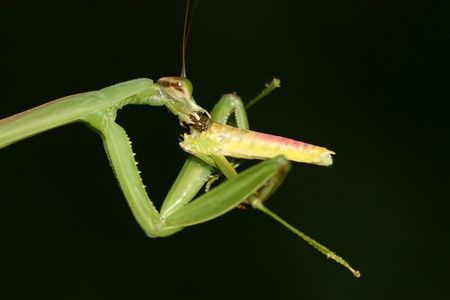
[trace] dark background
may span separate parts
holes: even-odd
[[[312,299],[448,298],[448,175],[447,141],[448,95],[448,6],[428,1],[293,1],[199,1],[188,45],[187,68],[197,102],[209,111],[222,94],[235,91],[247,101],[275,76],[281,79],[282,87],[248,112],[251,128],[320,145],[336,151],[335,163],[331,169],[295,163],[289,176],[267,205],[294,225],[347,259],[363,276],[357,280],[341,266],[329,260],[268,217],[256,211],[235,210],[211,222],[188,228],[170,238],[150,239],[138,228],[116,183],[98,136],[80,123],[62,127],[0,150],[0,298],[5,299],[132,299],[247,299]],[[156,78],[180,75],[184,1],[147,1],[136,2],[84,1],[33,1],[2,5],[0,12],[0,119],[59,97],[102,88],[120,82],[141,77]],[[129,133],[151,198],[159,205],[187,155],[177,145],[182,130],[176,118],[160,107],[125,107],[116,119]]]

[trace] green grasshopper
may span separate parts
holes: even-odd
[[[7,118],[0,120],[0,148],[54,128],[75,122],[83,122],[99,134],[103,141],[108,158],[127,201],[136,220],[149,237],[164,237],[172,235],[186,227],[211,220],[245,203],[266,213],[330,258],[347,267],[357,277],[361,276],[359,271],[354,270],[347,262],[333,252],[296,229],[265,207],[263,203],[279,187],[290,168],[289,160],[327,166],[332,164],[332,151],[325,148],[271,135],[250,131],[244,106],[240,98],[232,94],[224,95],[210,114],[195,102],[192,96],[193,87],[190,81],[184,77],[164,77],[155,82],[145,78],[127,81],[96,91],[61,98]],[[115,122],[117,111],[128,104],[139,105],[166,106],[168,110],[177,116],[181,125],[190,127],[191,134],[185,134],[180,146],[186,151],[192,154],[188,158],[163,203],[160,212],[156,209],[146,192],[139,173],[130,142],[124,129]],[[263,159],[264,161],[238,174],[226,157],[241,159]],[[228,180],[194,200],[193,199],[206,183],[209,191],[212,173],[220,171]],[[275,80],[262,94],[268,93],[280,84]],[[183,51],[184,56],[186,40],[185,33]]]

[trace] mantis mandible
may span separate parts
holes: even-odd
[[[271,211],[263,204],[281,184],[290,167],[289,160],[320,165],[331,165],[333,152],[325,148],[270,135],[249,131],[245,108],[240,98],[232,94],[223,96],[210,114],[195,102],[192,96],[193,86],[182,71],[182,77],[163,77],[156,82],[143,78],[120,83],[97,91],[78,94],[58,99],[10,117],[0,120],[0,148],[57,127],[76,122],[83,122],[101,136],[109,160],[124,195],[137,222],[149,237],[164,237],[172,235],[186,227],[211,220],[245,203],[266,213],[330,258],[347,267],[357,277],[361,276],[359,271],[354,270],[347,262],[330,250],[296,229]],[[169,111],[178,116],[180,124],[190,128],[190,134],[185,134],[180,146],[191,154],[185,163],[159,211],[155,207],[146,192],[139,173],[130,142],[124,129],[115,122],[117,111],[124,106],[129,104],[137,105],[166,106]],[[263,159],[264,161],[238,174],[226,157],[242,159]],[[228,180],[192,201],[206,182],[209,190],[211,183],[211,174],[220,171]],[[264,95],[279,86],[279,80],[274,80],[261,95]],[[186,34],[183,45],[183,58],[185,53]]]

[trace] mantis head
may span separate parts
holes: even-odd
[[[167,100],[166,105],[170,111],[179,117],[180,123],[183,127],[183,123],[190,125],[199,126],[208,119],[206,116],[210,118],[210,114],[196,103],[192,96],[193,88],[192,84],[186,77],[163,77],[156,82],[161,86],[160,91]]]

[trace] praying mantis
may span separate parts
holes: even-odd
[[[186,227],[211,220],[245,203],[268,214],[323,253],[346,267],[358,278],[361,274],[352,268],[348,263],[328,249],[296,229],[265,207],[263,202],[269,198],[282,182],[290,168],[289,160],[330,166],[333,152],[324,148],[249,131],[248,123],[242,101],[233,94],[223,96],[210,114],[195,102],[192,96],[192,85],[186,77],[164,77],[155,82],[145,78],[128,81],[93,92],[83,93],[58,99],[22,113],[0,120],[0,149],[29,137],[57,127],[75,122],[83,122],[101,135],[109,159],[120,186],[137,221],[146,234],[151,237],[164,237],[172,235]],[[124,106],[132,105],[166,106],[168,110],[178,117],[180,124],[190,127],[191,134],[185,134],[181,147],[192,155],[188,158],[159,211],[155,207],[149,198],[142,183],[131,146],[125,131],[115,121],[118,110]],[[256,158],[266,160],[238,174],[226,157],[245,159]],[[196,195],[206,183],[210,185],[212,180],[210,176],[219,170],[228,180],[193,201]],[[278,81],[274,81],[266,90],[266,94],[279,85]]]

